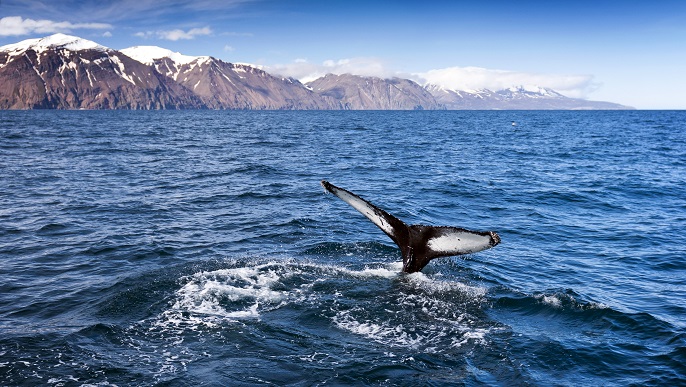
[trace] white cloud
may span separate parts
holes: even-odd
[[[60,32],[67,33],[77,29],[111,29],[112,25],[104,23],[73,23],[65,21],[59,22],[48,20],[43,20],[25,19],[20,16],[8,16],[0,19],[0,36],[13,36],[26,35],[36,33],[55,33]]]
[[[169,31],[158,31],[156,35],[162,39],[174,41],[181,40],[189,40],[193,39],[197,36],[201,36],[210,35],[212,32],[209,27],[204,27],[202,28],[194,28],[187,31],[184,31],[180,29],[177,29]]]
[[[113,36],[111,32],[110,31],[106,31],[106,32],[102,34],[102,36],[108,38]]]
[[[191,40],[198,36],[204,36],[212,34],[212,30],[208,27],[201,28],[194,28],[187,31],[184,31],[180,29],[169,30],[151,31],[138,32],[133,35],[135,36],[147,39],[153,37],[151,36],[156,36],[160,39],[168,40],[172,41],[185,40]]]
[[[365,76],[375,76],[383,78],[399,77],[411,79],[422,85],[431,84],[442,86],[448,89],[471,91],[485,89],[496,91],[516,86],[549,88],[571,98],[584,98],[599,87],[591,75],[571,75],[530,73],[474,67],[454,67],[430,70],[422,73],[404,74],[388,69],[383,62],[375,58],[358,57],[354,58],[334,60],[327,60],[319,64],[310,62],[305,59],[299,58],[288,64],[280,64],[268,66],[268,71],[295,78],[304,83],[309,82],[330,73],[339,75],[347,73]]]
[[[132,35],[134,36],[142,38],[147,39],[153,36],[155,32],[151,31],[145,31],[143,32],[138,32]]]
[[[234,47],[227,45],[224,46],[224,51],[228,52],[232,52],[236,49]]]
[[[387,69],[383,62],[375,58],[356,57],[358,58],[353,58],[334,60],[326,60],[320,64],[312,63],[305,59],[299,58],[293,62],[288,64],[280,64],[269,66],[269,70],[282,75],[292,77],[297,79],[304,83],[309,82],[330,73],[339,75],[348,73],[357,75],[368,76],[373,76],[385,78],[399,75]]]
[[[598,87],[593,81],[593,76],[587,75],[569,75],[529,73],[501,70],[488,69],[477,67],[451,67],[442,69],[436,69],[421,73],[413,74],[416,81],[423,84],[429,83],[456,90],[478,90],[483,89],[500,90],[515,86],[533,86],[549,88],[569,97],[576,98],[583,98]]]

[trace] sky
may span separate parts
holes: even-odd
[[[274,0],[0,0],[0,46],[59,32],[85,38],[114,49],[143,45],[159,46],[188,55],[209,55],[228,62],[257,64],[270,73],[289,76],[308,81],[328,73],[410,78],[420,83],[435,83],[451,89],[470,90],[486,89],[496,90],[518,85],[549,87],[569,97],[619,103],[641,109],[686,109],[686,0],[535,1],[523,0],[442,1]]]

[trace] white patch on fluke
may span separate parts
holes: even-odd
[[[458,231],[459,232],[451,232],[428,240],[427,245],[430,249],[437,252],[459,254],[472,253],[484,250],[490,247],[490,236]]]

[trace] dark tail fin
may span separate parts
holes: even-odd
[[[399,243],[408,233],[408,226],[403,222],[397,218],[351,192],[336,186],[324,180],[320,183],[325,189],[347,203],[365,216],[376,225],[397,244],[402,248]]]
[[[421,270],[431,259],[439,257],[475,253],[495,246],[500,243],[500,238],[497,233],[490,231],[473,231],[455,227],[414,225],[410,226],[376,206],[347,190],[337,187],[326,181],[320,182],[324,188],[363,214],[389,236],[400,247],[403,257],[403,271],[411,273]]]

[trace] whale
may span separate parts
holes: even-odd
[[[452,226],[409,225],[368,201],[349,191],[322,180],[321,184],[326,191],[334,195],[348,204],[363,215],[383,231],[400,249],[403,261],[402,272],[411,273],[420,272],[433,258],[470,254],[485,250],[498,245],[501,241],[499,235],[493,231],[474,231]]]

